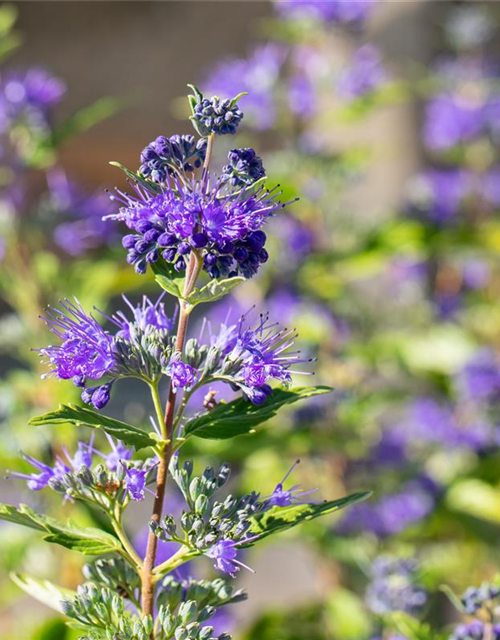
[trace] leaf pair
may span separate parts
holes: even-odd
[[[274,417],[280,408],[306,398],[329,393],[333,390],[324,386],[289,389],[274,389],[263,405],[255,405],[242,398],[227,403],[222,402],[212,410],[195,417],[187,422],[184,432],[185,438],[194,436],[204,439],[228,439],[236,436],[250,434],[255,427]],[[29,425],[40,426],[58,424],[70,424],[74,426],[83,426],[103,430],[110,435],[139,450],[146,447],[155,447],[158,443],[153,434],[148,434],[139,428],[124,422],[101,414],[86,407],[69,404],[62,405],[56,410],[31,419]]]
[[[183,300],[188,303],[190,312],[197,305],[201,303],[215,302],[229,293],[237,286],[245,280],[245,278],[238,276],[220,280],[210,280],[207,284],[200,288],[196,288],[187,296],[183,296],[184,282],[184,277],[179,275],[171,265],[160,260],[152,266],[156,274],[156,281],[165,291],[179,299]]]

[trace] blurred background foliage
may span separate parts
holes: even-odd
[[[175,117],[187,114],[182,85],[194,81],[205,91],[229,97],[248,90],[241,104],[246,116],[239,144],[255,147],[287,199],[301,198],[269,224],[269,264],[234,297],[209,312],[215,323],[255,307],[298,331],[300,348],[315,358],[316,381],[336,390],[276,420],[255,434],[229,442],[206,442],[195,453],[209,461],[225,459],[234,464],[233,490],[269,491],[269,478],[281,478],[296,458],[302,459],[295,476],[303,487],[318,487],[318,496],[333,497],[352,490],[373,489],[374,497],[339,517],[309,524],[267,547],[252,561],[258,575],[240,577],[251,598],[228,622],[237,640],[367,640],[374,637],[419,639],[447,637],[463,614],[454,610],[443,584],[460,594],[468,585],[494,580],[499,563],[500,503],[499,407],[500,391],[500,220],[500,125],[499,8],[495,2],[322,2],[305,0],[278,2],[102,3],[102,18],[92,45],[90,31],[77,37],[72,28],[92,22],[88,3],[14,3],[0,7],[0,351],[0,468],[22,470],[18,450],[47,459],[77,435],[62,427],[49,432],[26,427],[28,419],[61,401],[77,400],[72,386],[45,379],[36,350],[48,337],[39,315],[59,298],[76,296],[86,308],[113,309],[121,292],[135,299],[152,290],[152,282],[130,270],[113,229],[100,219],[112,210],[104,185],[124,182],[105,162],[116,159],[133,168],[139,165],[140,150],[157,135],[177,133]],[[74,587],[81,568],[65,551],[48,549],[29,533],[0,524],[0,634],[7,639],[73,639],[65,624],[23,597],[7,576],[14,566]],[[83,521],[97,518],[82,507],[30,493],[18,483],[1,481],[9,501],[41,501],[52,510]],[[109,406],[115,414],[141,425],[151,412],[146,398],[133,396],[125,384]],[[147,524],[147,508],[129,528],[139,537]],[[232,143],[223,140],[216,151],[221,166]],[[186,51],[188,38],[207,50]],[[117,26],[113,37],[104,34],[108,25]],[[41,65],[55,60],[57,71]]]

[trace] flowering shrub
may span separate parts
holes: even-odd
[[[179,300],[175,321],[166,315],[161,296],[155,303],[146,298],[136,308],[127,301],[132,314],[118,312],[106,320],[117,329],[112,335],[75,300],[47,310],[44,318],[59,343],[38,350],[51,375],[82,388],[82,400],[94,409],[68,404],[30,420],[33,426],[64,423],[105,431],[110,449],[101,453],[92,437],[89,442],[80,441],[74,454],[66,450],[50,466],[26,455],[32,473],[11,473],[11,477],[24,480],[33,492],[49,488],[72,501],[83,501],[104,513],[112,532],[66,524],[24,506],[2,505],[0,518],[42,531],[48,541],[85,554],[106,556],[84,571],[89,578],[74,594],[44,582],[37,595],[58,594],[53,604],[69,617],[82,640],[176,638],[208,639],[215,637],[210,621],[217,609],[245,596],[219,580],[177,582],[171,573],[195,558],[208,557],[220,573],[234,577],[241,567],[252,571],[240,558],[242,550],[277,532],[361,500],[369,494],[359,493],[331,501],[307,501],[310,492],[286,485],[293,468],[269,495],[262,497],[255,491],[239,497],[218,494],[229,479],[230,467],[226,464],[196,476],[192,460],[180,461],[181,449],[190,438],[225,439],[249,433],[285,405],[330,391],[324,387],[290,388],[294,367],[308,361],[290,349],[296,336],[262,316],[255,328],[249,327],[244,315],[238,323],[212,330],[208,342],[187,337],[188,320],[194,306],[221,298],[244,279],[232,273],[225,279],[212,269],[207,285],[199,285],[200,273],[216,250],[245,265],[261,244],[255,236],[268,217],[284,204],[275,204],[280,192],[268,198],[262,186],[255,188],[249,171],[243,187],[231,180],[210,181],[212,151],[216,136],[234,132],[243,115],[233,100],[205,99],[195,87],[195,96],[190,96],[195,128],[207,140],[184,145],[184,153],[172,153],[181,148],[181,138],[172,138],[168,152],[162,150],[165,171],[126,172],[134,181],[138,197],[120,195],[121,208],[112,218],[123,222],[141,236],[124,236],[129,262],[151,264],[159,286]],[[97,413],[107,405],[114,383],[130,376],[149,386],[155,413],[152,431]],[[155,497],[144,558],[140,556],[126,533],[123,517],[130,505],[145,499],[148,492]],[[212,397],[209,405],[198,409],[192,418],[184,418],[194,392],[219,380],[242,392],[242,397],[225,404]],[[164,510],[166,482],[169,474],[185,500],[180,518]],[[157,562],[158,541],[173,543],[175,548],[168,559]],[[188,162],[194,149],[204,149],[202,168]],[[14,579],[29,592],[33,580],[25,576]],[[255,161],[255,153],[247,149],[231,153]],[[160,396],[160,384],[169,388],[165,409]],[[271,388],[269,380],[276,379],[286,388]],[[240,261],[237,249],[247,248],[247,257]],[[151,452],[146,459],[135,454],[144,448]],[[240,241],[233,253],[224,243]],[[238,169],[245,174],[248,163]],[[148,150],[141,159],[152,157]]]

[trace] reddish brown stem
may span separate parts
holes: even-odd
[[[156,491],[151,522],[159,523],[162,515],[168,469],[173,451],[173,428],[175,412],[176,395],[170,385],[165,412],[164,436],[168,442],[161,456],[157,472],[156,485]],[[153,615],[154,599],[154,588],[153,571],[155,566],[158,538],[150,531],[148,536],[147,547],[141,575],[142,585],[141,601],[143,615]],[[182,353],[185,343],[189,314],[186,303],[181,300],[175,348],[177,352]],[[186,273],[184,296],[188,295],[194,287],[201,267],[201,261],[193,251]]]
[[[173,453],[173,436],[176,395],[170,385],[165,412],[165,420],[163,432],[165,438],[168,442],[160,458],[157,474],[157,485],[151,521],[159,524],[162,515],[166,484],[169,464]],[[154,607],[154,586],[153,571],[155,566],[158,538],[150,531],[148,537],[147,547],[141,575],[142,588],[141,595],[142,612],[144,616],[148,615],[152,616]],[[202,266],[202,261],[199,255],[193,251],[186,272],[183,296],[187,296],[193,291]],[[188,304],[181,299],[175,350],[182,353],[184,347],[189,316]],[[214,135],[212,133],[208,138],[207,149],[201,181],[204,189],[208,184],[208,171],[213,150]]]

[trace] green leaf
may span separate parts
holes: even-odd
[[[45,531],[45,527],[36,521],[36,513],[29,507],[27,505],[21,504],[19,509],[12,505],[0,504],[0,520],[8,521],[14,523],[27,527],[41,531]]]
[[[17,508],[12,505],[6,505],[0,504],[0,519],[19,524],[45,533],[44,539],[72,550],[78,551],[86,555],[97,555],[114,552],[118,552],[122,550],[120,541],[112,535],[101,530],[89,527],[78,527],[70,522],[64,524],[50,517],[37,513],[27,506],[22,504]]]
[[[46,580],[40,580],[23,573],[11,573],[10,576],[14,583],[25,592],[35,599],[58,612],[63,613],[61,602],[74,597],[77,593],[72,590],[57,586]]]
[[[176,281],[168,277],[161,275],[156,275],[155,278],[156,282],[160,285],[160,287],[166,291],[170,294],[180,299],[183,299],[182,293]]]
[[[448,598],[452,605],[462,614],[466,614],[463,604],[461,600],[449,586],[445,584],[439,586],[439,590],[443,592]]]
[[[132,171],[128,169],[120,163],[116,161],[110,161],[109,164],[120,169],[133,181],[142,185],[147,191],[157,194],[161,192],[161,188],[153,182],[149,181],[144,178],[139,174]]]
[[[118,112],[121,107],[121,103],[118,99],[110,97],[104,97],[85,107],[79,110],[61,125],[54,133],[52,139],[53,146],[57,147],[68,139],[89,129]]]
[[[185,274],[178,273],[171,264],[162,259],[151,265],[152,268],[155,275],[156,282],[166,291],[177,298],[183,299],[183,293],[184,288]]]
[[[192,84],[188,84],[187,86],[192,90],[197,101],[200,102],[203,100],[203,95],[196,85]]]
[[[311,397],[332,392],[331,387],[319,386],[317,387],[304,387],[287,390],[283,389],[274,389],[264,404],[257,406],[242,398],[226,403],[221,402],[212,410],[190,420],[186,425],[184,433],[185,437],[194,436],[206,439],[225,439],[249,433],[258,425],[272,418],[281,407]]]
[[[10,32],[18,18],[18,8],[11,4],[6,4],[0,7],[0,36],[4,37]]]
[[[274,507],[267,511],[250,517],[251,525],[248,532],[253,536],[258,536],[258,540],[265,538],[278,532],[292,528],[302,523],[302,522],[311,520],[323,515],[329,514],[368,498],[372,493],[368,491],[356,493],[333,501],[327,501],[317,504],[307,504],[291,505],[287,507]],[[257,540],[247,545],[241,546],[252,546]]]
[[[217,301],[233,290],[236,286],[245,281],[245,278],[238,276],[222,280],[212,280],[200,289],[195,289],[186,299],[189,304],[194,308],[197,304]]]
[[[70,404],[65,405],[60,405],[57,410],[32,418],[28,423],[33,426],[40,426],[54,424],[71,424],[75,426],[84,426],[92,428],[101,429],[113,437],[117,438],[126,444],[133,446],[137,449],[148,447],[153,447],[158,443],[141,429],[116,419],[101,414],[86,407]]]
[[[238,94],[231,100],[231,107],[235,106],[240,99],[245,96],[249,95],[248,92],[242,92]]]
[[[422,623],[406,613],[400,612],[392,612],[383,617],[385,625],[395,628],[399,633],[410,640],[444,640],[448,636],[442,633],[432,630],[428,624]]]

